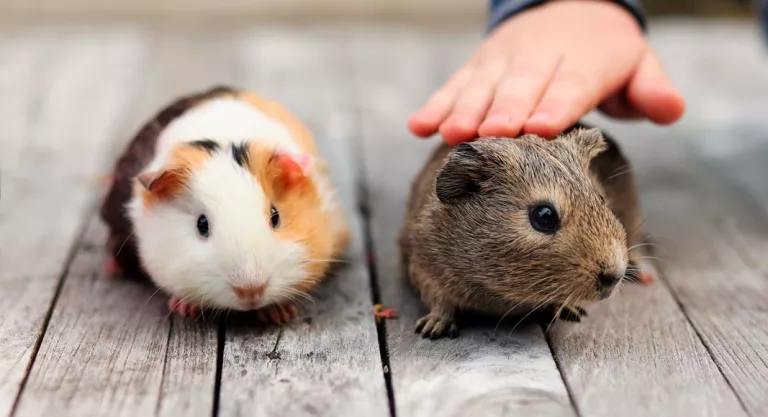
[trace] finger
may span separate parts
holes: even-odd
[[[524,56],[511,62],[499,81],[493,101],[486,118],[481,125],[478,133],[482,136],[494,136],[515,137],[519,135],[524,123],[530,115],[534,107],[539,101],[549,81],[557,66],[557,56],[538,58]]]
[[[652,51],[648,51],[641,61],[636,72],[630,79],[627,89],[627,99],[631,107],[655,122],[661,124],[670,124],[680,119],[685,111],[685,101],[680,92],[672,86],[659,60]]]
[[[545,137],[554,137],[576,122],[585,114],[598,104],[600,90],[597,84],[600,77],[595,75],[597,70],[590,61],[588,67],[583,64],[584,60],[580,60],[581,64],[574,62],[565,62],[559,67],[532,115],[523,125],[523,132],[539,135]]]
[[[473,71],[472,67],[466,66],[452,75],[446,83],[432,95],[422,107],[409,118],[408,123],[409,130],[416,135],[422,137],[426,137],[435,133],[453,108],[458,93],[471,78]]]
[[[602,102],[599,108],[601,111],[610,116],[618,119],[633,120],[644,118],[644,115],[635,109],[628,100],[626,94],[626,89],[610,96]]]
[[[455,145],[461,142],[473,139],[477,134],[477,130],[491,103],[496,85],[505,67],[505,59],[494,59],[480,65],[472,77],[459,92],[454,106],[446,120],[440,125],[439,130],[445,141],[450,144]]]

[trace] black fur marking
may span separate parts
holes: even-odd
[[[248,142],[244,141],[239,144],[232,144],[232,154],[235,161],[239,166],[244,167],[249,163]]]
[[[220,148],[219,144],[209,139],[204,139],[200,140],[190,142],[190,145],[204,150],[211,154],[218,151]]]

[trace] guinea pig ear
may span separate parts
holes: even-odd
[[[484,156],[476,143],[463,143],[458,145],[452,150],[448,159],[439,172],[436,182],[436,195],[441,202],[448,204],[476,195],[480,190],[481,184],[489,178],[489,174],[486,168]]]
[[[176,194],[179,189],[184,185],[186,179],[181,170],[170,168],[156,171],[149,171],[139,174],[136,178],[139,184],[148,192],[160,199],[169,198]]]
[[[583,128],[579,128],[567,134],[565,139],[569,140],[576,145],[576,149],[581,153],[587,163],[591,161],[595,157],[607,149],[607,143],[604,138],[601,130],[597,128],[591,128],[587,129]]]
[[[309,173],[315,163],[315,159],[311,154],[305,153],[293,153],[279,149],[272,154],[269,163],[270,176],[274,182],[276,189],[278,193],[282,192],[299,185],[305,184],[309,179]]]

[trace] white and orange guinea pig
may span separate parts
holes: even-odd
[[[114,181],[101,209],[101,216],[109,227],[107,268],[114,272],[147,277],[171,296],[169,308],[183,315],[197,315],[202,309],[257,310],[260,319],[277,323],[287,322],[298,315],[293,301],[306,296],[325,275],[346,248],[349,234],[343,211],[310,131],[285,108],[256,94],[225,87],[216,88],[179,99],[164,108],[136,135],[118,162],[114,174]]]

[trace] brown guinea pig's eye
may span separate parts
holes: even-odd
[[[532,227],[539,232],[549,234],[554,234],[560,227],[559,217],[557,212],[553,205],[549,203],[538,203],[533,205],[532,205],[529,211],[529,217]]]
[[[271,207],[270,222],[273,229],[279,227],[280,223],[280,215],[276,208],[273,206]]]

